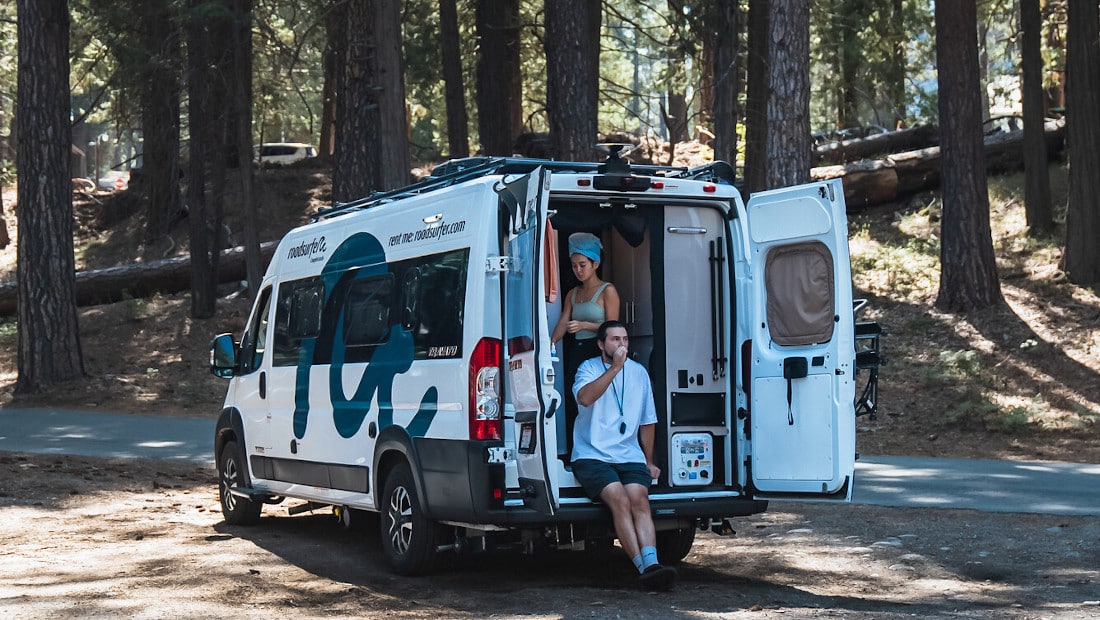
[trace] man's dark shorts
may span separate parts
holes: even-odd
[[[580,459],[572,462],[572,470],[575,477],[581,484],[588,496],[592,499],[599,499],[600,494],[605,487],[614,482],[619,482],[624,485],[633,483],[648,488],[652,481],[648,467],[643,463],[607,463],[592,459]]]

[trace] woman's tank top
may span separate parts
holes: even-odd
[[[571,316],[572,320],[590,322],[601,324],[606,320],[606,314],[605,310],[597,301],[605,288],[611,283],[605,282],[600,286],[592,297],[587,301],[582,303],[578,303],[576,298],[579,287],[574,288],[572,299],[572,312]],[[584,330],[580,330],[573,335],[578,340],[584,340],[593,338],[597,335],[594,331]]]

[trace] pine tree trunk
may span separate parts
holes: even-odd
[[[522,77],[520,69],[520,25],[519,0],[476,0],[476,28],[479,45],[476,73],[476,98],[478,117],[479,141],[484,155],[511,155],[516,137],[521,133],[523,125],[522,112]],[[556,1],[547,9],[557,6]]]
[[[866,7],[861,0],[845,0],[841,5],[840,29],[838,33],[840,40],[840,61],[839,65],[841,89],[838,123],[841,127],[857,127],[862,125],[858,108],[858,72],[863,59],[858,35],[858,31],[865,27],[867,22]]]
[[[400,0],[350,0],[347,9],[347,37],[345,62],[337,99],[337,115],[338,129],[335,149],[333,179],[333,197],[335,201],[347,201],[366,196],[372,192],[406,185],[410,179],[408,144],[408,124],[405,103],[401,49]]]
[[[15,390],[21,393],[40,391],[50,384],[82,377],[84,371],[75,302],[72,191],[70,168],[71,150],[69,71],[69,18],[66,0],[18,0],[18,67],[17,120],[20,139],[17,147],[19,240],[17,252],[18,312],[18,377]]]
[[[885,89],[887,93],[888,102],[892,115],[892,128],[900,129],[906,124],[905,69],[907,64],[906,53],[907,40],[904,29],[903,10],[903,0],[891,0],[891,19],[883,20],[885,29],[884,38],[889,43],[888,62],[885,74]]]
[[[667,56],[666,97],[665,104],[662,108],[662,117],[667,130],[669,146],[669,159],[668,164],[672,164],[675,158],[676,145],[689,139],[689,130],[688,105],[685,92],[686,82],[686,54],[681,41],[690,35],[685,19],[685,8],[682,0],[666,0],[667,9],[670,16],[670,34],[666,43]]]
[[[769,5],[767,130],[766,151],[767,163],[766,188],[774,188],[803,183],[809,180],[811,149],[809,110],[809,19],[808,0],[773,0]]]
[[[333,201],[345,202],[366,196],[381,187],[381,180],[378,176],[380,153],[374,148],[380,134],[379,124],[381,120],[376,99],[371,91],[375,85],[374,67],[376,41],[373,36],[375,14],[373,10],[374,0],[349,0],[347,7],[346,52],[337,94],[337,137],[335,145],[333,173]]]
[[[1084,286],[1093,286],[1100,282],[1100,171],[1100,44],[1098,40],[1100,18],[1095,0],[1070,0],[1068,10],[1067,58],[1066,62],[1067,140],[1069,151],[1069,194],[1066,229],[1065,269],[1071,281]]]
[[[375,96],[379,116],[378,133],[373,145],[379,152],[378,189],[387,190],[409,185],[411,178],[409,148],[409,125],[405,94],[401,20],[402,0],[375,0],[375,14],[371,24],[377,48],[373,70],[375,82],[371,91]]]
[[[693,99],[697,102],[697,110],[695,116],[695,124],[713,133],[716,79],[715,75],[718,33],[716,29],[718,25],[718,1],[713,1],[705,5],[703,9],[706,20],[693,20],[693,37],[700,41],[695,80],[697,90]],[[701,141],[707,138],[697,129],[689,133]]]
[[[253,0],[234,0],[234,23],[233,54],[234,63],[233,106],[238,119],[236,136],[232,136],[237,146],[237,170],[240,177],[240,197],[238,208],[243,210],[244,245],[247,271],[246,277],[251,298],[255,299],[262,276],[263,265],[261,264],[260,247],[253,179],[252,152],[252,59],[253,55],[251,31]]]
[[[949,312],[962,312],[1002,302],[991,236],[988,194],[983,153],[981,96],[979,83],[976,32],[977,25],[975,0],[935,3],[936,49],[939,91],[939,116],[941,123],[942,180],[941,275],[936,307]]]
[[[137,25],[142,29],[144,60],[141,90],[143,142],[142,157],[142,189],[147,202],[145,242],[148,247],[162,241],[177,218],[181,207],[179,155],[180,145],[180,66],[181,52],[178,28],[178,17],[168,0],[147,0],[138,4],[143,14]]]
[[[1052,212],[1051,195],[1044,127],[1045,112],[1042,79],[1042,54],[1040,45],[1042,24],[1039,7],[1039,0],[1020,0],[1021,59],[1023,83],[1022,87],[1024,135],[1025,195],[1025,210],[1030,236],[1044,236],[1050,234],[1054,227]]]
[[[331,160],[334,155],[336,136],[338,86],[346,52],[346,33],[347,5],[345,0],[328,0],[326,7],[326,45],[323,58],[322,110],[318,153],[320,157]]]
[[[217,231],[211,229],[212,222],[210,201],[206,189],[208,174],[207,166],[212,158],[224,156],[217,150],[213,134],[214,118],[210,112],[212,81],[208,68],[211,63],[210,44],[205,22],[194,15],[205,0],[189,0],[190,13],[187,28],[188,48],[187,52],[188,111],[190,132],[187,203],[190,234],[191,272],[191,300],[190,313],[193,318],[211,318],[216,311],[216,263],[210,256],[216,249]]]
[[[601,15],[599,3],[586,0],[559,0],[547,4],[545,10],[545,38],[547,73],[547,108],[553,157],[567,161],[590,161],[597,156],[592,147],[597,142],[598,122],[598,78],[599,32]]]
[[[768,129],[767,116],[768,88],[768,0],[749,0],[747,70],[747,91],[745,121],[746,125],[746,161],[744,179],[744,190],[745,195],[765,189],[767,184],[767,158],[766,149]]]
[[[450,158],[461,158],[469,156],[469,135],[464,83],[462,73],[462,62],[457,13],[456,0],[439,0],[440,24],[440,45],[447,121],[448,151]]]
[[[740,83],[740,69],[739,65],[741,32],[739,2],[735,0],[718,0],[717,15],[717,36],[715,48],[714,87],[714,160],[726,161],[736,166],[738,142],[737,130],[738,112],[737,102]]]

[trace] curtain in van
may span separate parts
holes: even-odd
[[[832,339],[836,313],[835,307],[833,258],[828,247],[818,241],[771,248],[765,264],[765,280],[767,300],[767,317],[773,343],[782,346],[800,346],[826,342]]]

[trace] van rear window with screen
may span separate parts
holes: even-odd
[[[770,327],[772,342],[782,346],[801,346],[831,341],[834,328],[835,307],[833,258],[827,246],[818,241],[772,248],[768,255],[765,266],[765,280],[767,299],[767,321]]]

